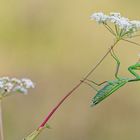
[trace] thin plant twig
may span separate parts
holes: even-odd
[[[103,24],[106,29],[112,34],[115,36],[117,35],[115,33],[110,26],[106,24]]]
[[[107,24],[105,25],[114,33],[115,37],[116,35],[113,29]]]
[[[125,39],[122,38],[122,40],[136,45],[139,46],[140,46],[140,44],[129,40]]]
[[[90,84],[87,82],[83,82],[86,84],[90,87],[97,92],[98,92],[98,90]]]
[[[43,128],[47,123],[52,116],[61,105],[72,93],[80,87],[83,82],[85,82],[85,81],[95,70],[102,62],[110,52],[115,46],[119,41],[120,40],[116,40],[114,43],[106,53],[100,60],[91,70],[92,71],[89,71],[85,77],[84,77],[82,81],[81,81],[71,90],[66,94],[67,95],[63,97],[58,103],[50,112],[44,120],[40,125],[38,129]]]
[[[133,35],[131,38],[139,37],[140,35],[139,34],[137,35]]]
[[[4,140],[3,125],[2,116],[2,101],[0,99],[0,140]]]

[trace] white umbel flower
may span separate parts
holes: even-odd
[[[110,16],[119,17],[121,17],[121,14],[116,12],[110,12]]]
[[[96,21],[96,22],[101,24],[108,25],[109,23],[113,23],[116,26],[117,30],[115,31],[112,29],[117,36],[119,35],[119,37],[130,37],[136,32],[139,30],[140,30],[140,21],[136,20],[129,20],[128,18],[122,17],[120,13],[111,12],[109,15],[105,15],[104,13],[100,12],[96,13],[93,13],[91,17],[91,19]]]
[[[21,79],[21,80],[16,78],[2,77],[0,79],[0,98],[13,94],[15,92],[19,92],[25,94],[29,93],[28,92],[29,87],[30,88],[34,88],[35,87],[33,82],[29,79],[25,78]]]
[[[108,16],[101,12],[97,12],[99,13],[94,13],[91,15],[91,19],[94,20],[95,20],[99,23],[105,23],[109,20],[109,16]]]

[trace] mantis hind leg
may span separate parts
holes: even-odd
[[[92,83],[98,86],[100,86],[105,83],[108,81],[104,81],[100,83],[98,83],[92,80],[86,79],[87,81]]]
[[[117,63],[116,72],[115,71],[115,76],[117,79],[121,79],[120,78],[118,75],[120,64],[119,58],[117,57],[113,49],[110,51],[111,56],[114,58]]]
[[[81,81],[91,87],[92,89],[98,92],[98,89],[97,89],[92,85],[89,83],[85,81]]]
[[[86,81],[83,82],[94,89],[94,90],[98,92],[98,90],[92,84],[96,85],[96,86],[100,86],[108,81],[101,82],[101,83],[98,83],[88,79],[86,79]],[[88,81],[87,83],[86,81]],[[91,85],[90,83],[92,83]],[[89,82],[90,82],[90,83]]]

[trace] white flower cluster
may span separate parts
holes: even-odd
[[[1,99],[2,97],[10,95],[10,93],[16,92],[20,92],[21,93],[26,94],[28,93],[28,89],[30,88],[34,88],[35,87],[33,82],[29,79],[25,78],[21,79],[21,80],[16,78],[2,77],[0,79],[0,95]]]
[[[115,13],[111,12],[110,15],[105,15],[104,13],[100,12],[96,13],[94,13],[91,15],[91,19],[96,21],[101,24],[107,24],[109,22],[114,23],[117,27],[117,28],[121,30],[121,32],[131,34],[139,30],[140,28],[140,21],[134,20],[129,20],[128,18],[122,17],[120,13]]]

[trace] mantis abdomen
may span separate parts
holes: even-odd
[[[118,82],[114,81],[114,83],[110,83],[112,84],[108,83],[100,90],[99,90],[92,100],[93,104],[91,105],[96,105],[97,104],[107,97],[113,93],[122,86],[126,84],[128,81],[128,80],[119,81],[118,79]]]

